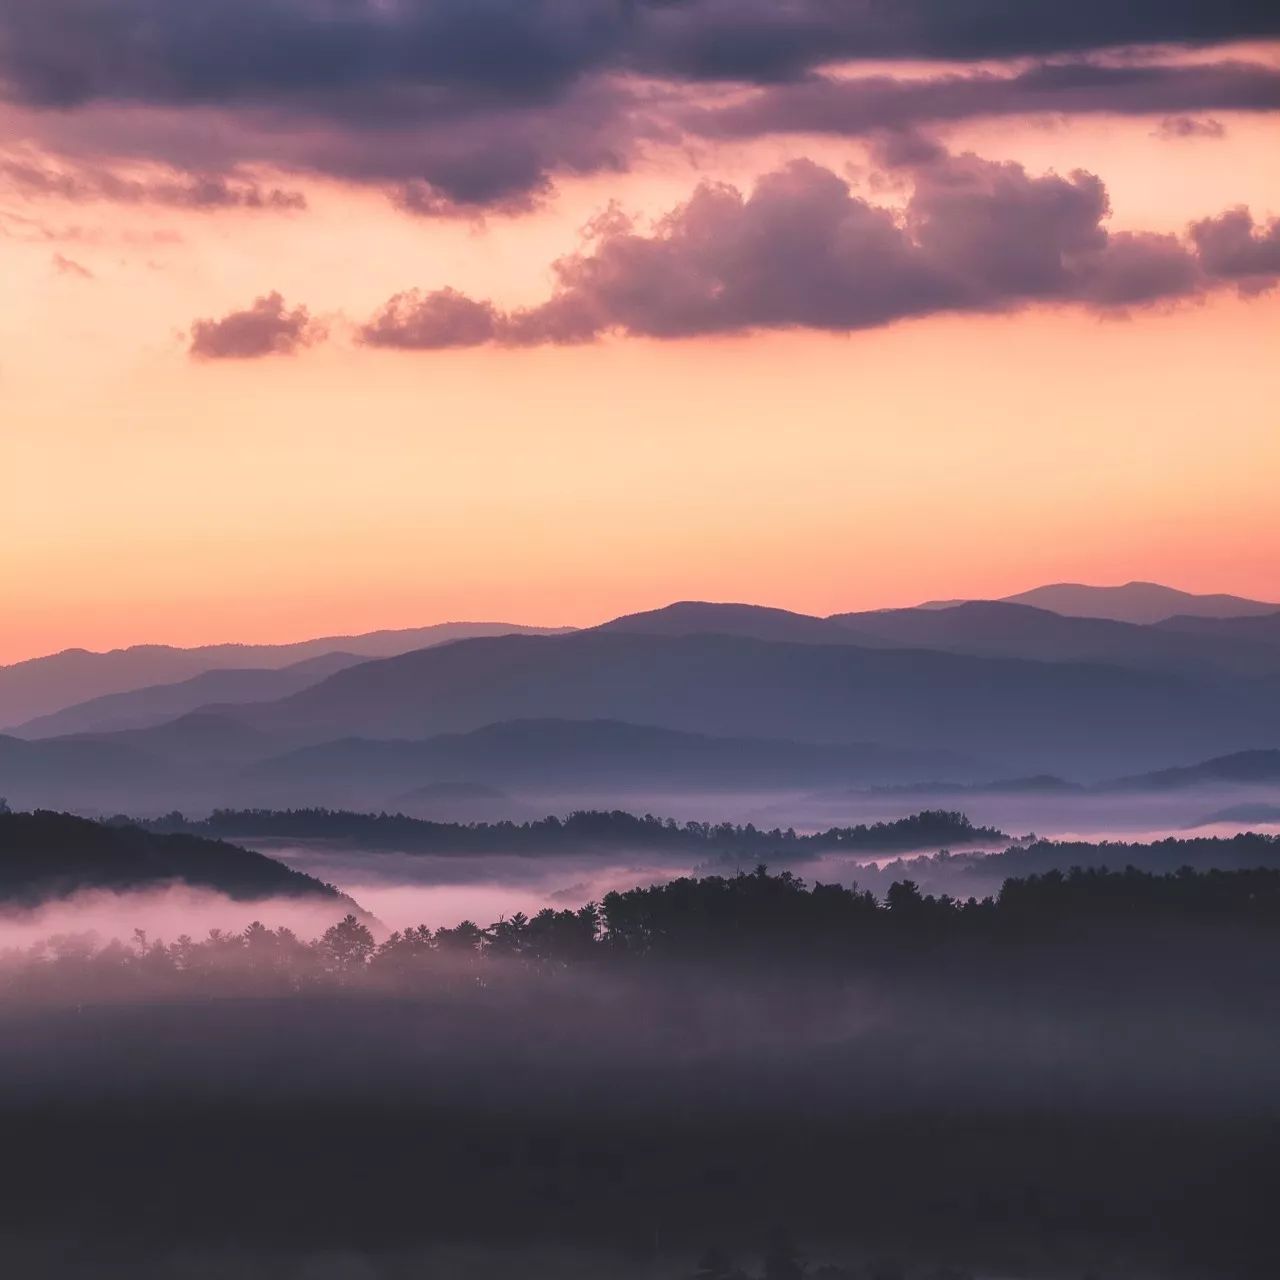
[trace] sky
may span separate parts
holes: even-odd
[[[817,613],[1012,593],[1048,581],[1159,582],[1280,600],[1280,288],[1280,14],[1261,4],[1051,2],[1012,10],[994,0],[906,0],[893,6],[809,0],[154,0],[0,0],[0,663],[74,646],[278,640],[465,619],[579,625],[678,599],[748,600]]]

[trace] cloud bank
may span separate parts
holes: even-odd
[[[173,103],[290,100],[337,92],[358,111],[361,91],[389,86],[430,87],[457,100],[542,101],[592,72],[624,70],[672,80],[782,81],[836,60],[900,58],[960,60],[1081,52],[1134,44],[1195,44],[1280,35],[1280,14],[1259,0],[1129,0],[1056,0],[1034,5],[1010,5],[1002,0],[902,0],[892,5],[846,3],[839,0],[637,0],[620,4],[586,0],[283,0],[115,0],[108,6],[98,0],[0,0],[0,75],[12,99],[60,108],[98,101]]]
[[[622,170],[649,143],[810,130],[852,136],[883,128],[1036,112],[1189,115],[1212,110],[1280,110],[1280,71],[1230,58],[1206,64],[1177,61],[1186,46],[1280,35],[1275,6],[1239,0],[1209,6],[1198,0],[1139,0],[1123,6],[1101,0],[1011,6],[998,0],[902,0],[892,5],[823,0],[190,0],[40,0],[0,0],[0,101],[14,117],[7,129],[90,171],[70,184],[46,182],[47,194],[194,204],[293,208],[293,192],[258,190],[242,174],[256,166],[382,187],[408,212],[431,216],[524,211],[545,198],[558,176]],[[1030,64],[919,77],[857,74],[851,67],[888,58],[955,63],[1030,58]],[[1134,44],[1162,46],[1164,60],[1099,58],[1100,52]],[[141,163],[173,167],[175,177],[138,188],[126,168]],[[695,103],[722,86],[750,89],[745,100],[710,106]]]
[[[885,76],[813,76],[798,82],[767,87],[732,105],[688,111],[681,120],[691,132],[711,137],[751,138],[778,133],[831,134],[850,138],[888,128],[900,129],[986,117],[1058,114],[1162,115],[1190,111],[1215,110],[1280,111],[1280,69],[1232,60],[1206,65],[1110,65],[1078,60],[1036,64],[1021,71],[982,71],[913,78]]]

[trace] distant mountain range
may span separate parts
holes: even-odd
[[[1224,617],[1173,615],[1153,624],[1066,615],[1026,604],[994,601],[816,617],[767,607],[687,601],[574,632],[534,632],[502,624],[466,624],[272,648],[152,649],[71,655],[0,669],[0,695],[53,699],[52,671],[69,664],[81,674],[64,685],[62,698],[98,659],[95,679],[125,679],[127,672],[268,652],[256,667],[225,666],[86,699],[26,722],[16,734],[0,738],[0,792],[16,802],[93,811],[236,802],[374,805],[439,786],[523,792],[770,791],[1008,778],[1023,791],[1028,777],[1129,778],[1240,750],[1280,746],[1280,612]],[[362,650],[395,650],[408,643],[419,647],[369,659]],[[1168,602],[1187,607],[1185,594],[1158,588]],[[328,653],[298,652],[329,643],[345,645]],[[19,668],[39,678],[23,692]]]
[[[0,726],[12,727],[101,696],[187,680],[214,670],[278,669],[316,658],[345,654],[364,659],[388,656],[475,636],[510,634],[556,634],[555,629],[528,627],[515,624],[461,622],[397,631],[381,631],[351,636],[334,636],[281,645],[224,644],[187,648],[158,645],[144,645],[98,653],[77,648],[0,667]]]
[[[337,671],[367,660],[364,656],[340,652],[320,655],[282,668],[234,668],[210,670],[185,680],[103,695],[33,719],[16,728],[21,737],[44,738],[81,733],[102,733],[153,727],[215,702],[243,702],[270,701],[304,689]]]
[[[1118,665],[1142,671],[1204,675],[1216,672],[1239,676],[1280,677],[1280,613],[1228,619],[1175,617],[1153,626],[1082,617],[1067,617],[1031,606],[997,602],[969,602],[947,607],[887,610],[818,617],[748,605],[683,602],[658,610],[619,618],[592,630],[596,635],[644,635],[667,640],[694,635],[727,635],[769,642],[882,649],[919,649],[975,656]],[[98,733],[152,726],[207,706],[276,701],[319,684],[325,677],[366,663],[368,655],[340,650],[281,667],[216,669],[179,681],[99,696],[25,722],[13,730],[18,736],[43,738],[78,733]],[[435,634],[438,643],[460,638],[453,626]],[[164,651],[166,663],[179,653],[185,662],[202,651]],[[395,633],[403,644],[422,633]],[[385,648],[394,642],[381,632],[376,643]],[[550,716],[562,715],[560,708],[542,708]],[[500,634],[531,634],[513,629]]]
[[[474,640],[348,668],[303,691],[274,702],[212,709],[289,745],[308,745],[350,736],[419,739],[515,719],[616,720],[720,737],[782,739],[814,743],[873,742],[892,747],[950,751],[999,763],[1032,762],[1036,771],[1118,772],[1138,761],[1170,763],[1264,741],[1277,733],[1280,692],[1248,680],[1190,676],[1093,662],[1046,662],[925,650],[777,642],[725,633],[716,622],[712,631],[667,635],[601,629],[556,637],[513,636]]]
[[[967,602],[945,607],[893,610],[838,615],[829,620],[849,629],[861,644],[930,649],[981,656],[1020,658],[1051,662],[1083,662],[1113,664],[1139,670],[1205,674],[1217,672],[1249,676],[1266,676],[1280,673],[1280,625],[1270,637],[1262,624],[1241,635],[1223,625],[1226,621],[1256,624],[1280,623],[1280,613],[1245,619],[1194,619],[1210,625],[1182,629],[1173,619],[1154,627],[1094,617],[1065,616],[1029,605],[1005,602]]]
[[[1280,613],[1280,604],[1263,602],[1226,594],[1193,594],[1154,583],[1135,581],[1119,586],[1093,586],[1075,583],[1051,584],[1002,598],[1003,603],[1022,604],[1068,616],[1099,618],[1141,624],[1157,623],[1176,616],[1227,618]],[[952,600],[928,602],[921,608],[946,608],[966,601]]]

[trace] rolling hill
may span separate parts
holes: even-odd
[[[888,748],[870,744],[819,744],[774,740],[722,738],[607,720],[577,721],[547,719],[500,722],[468,733],[443,734],[423,741],[345,739],[305,748],[254,764],[242,775],[267,794],[310,803],[360,803],[379,807],[392,792],[413,788],[420,794],[444,786],[478,786],[551,793],[607,788],[617,794],[660,791],[773,790],[847,784],[908,776],[969,776],[973,770],[961,757],[947,752]]]
[[[29,813],[0,812],[0,903],[29,906],[92,889],[123,891],[179,884],[213,890],[240,901],[283,897],[331,899],[338,905],[351,903],[338,891],[267,856],[222,841],[184,834],[157,834],[134,827],[101,824],[62,813],[40,811]]]
[[[216,801],[226,778],[247,763],[278,752],[277,744],[254,728],[230,717],[195,712],[168,723],[144,729],[30,740],[0,735],[0,794],[17,807],[111,813],[121,809],[148,810],[207,804]]]
[[[1280,786],[1280,749],[1260,749],[1243,751],[1216,757],[1188,766],[1182,766],[1121,778],[1107,784],[1107,789],[1136,791],[1171,790],[1215,785],[1254,786],[1263,785]]]
[[[136,805],[143,805],[170,793],[180,796],[186,770],[179,763],[126,743],[74,738],[31,741],[0,735],[0,795],[19,808],[111,810],[121,807],[121,798],[128,798]]]
[[[1261,631],[1254,637],[1222,631],[1189,631],[1089,617],[1065,616],[1046,609],[1001,601],[975,601],[945,606],[834,615],[829,621],[849,627],[855,643],[930,649],[981,656],[1025,658],[1053,662],[1094,662],[1120,665],[1139,670],[1209,674],[1214,671],[1249,676],[1264,676],[1280,672],[1280,630],[1273,639]],[[1266,621],[1259,618],[1238,620],[1244,622]]]
[[[1269,613],[1223,618],[1176,615],[1153,625],[1152,630],[1192,633],[1200,636],[1221,639],[1227,638],[1259,644],[1280,645],[1280,610]]]
[[[746,604],[682,601],[658,609],[616,618],[593,629],[597,632],[618,632],[667,637],[706,634],[732,635],[758,640],[813,644],[859,644],[859,638],[838,619],[827,619],[780,609]]]
[[[643,613],[624,616],[593,629],[597,632],[642,634],[655,636],[724,635],[787,643],[853,645],[858,647],[924,649],[977,656],[1033,659],[1038,661],[1106,663],[1150,671],[1207,674],[1217,672],[1259,677],[1280,674],[1280,630],[1266,626],[1270,618],[1204,619],[1223,628],[1191,634],[1177,627],[1156,627],[1101,618],[1066,616],[1047,609],[1002,601],[975,601],[925,607],[837,614],[827,618],[749,605],[686,601]],[[1258,623],[1252,634],[1231,632],[1229,622]]]

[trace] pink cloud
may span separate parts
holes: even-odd
[[[195,322],[191,329],[190,354],[197,359],[250,359],[275,354],[292,354],[324,337],[324,329],[312,319],[306,306],[289,310],[280,294],[275,292],[257,299],[249,308],[230,313],[219,319],[202,319]]]
[[[1147,232],[1111,232],[1106,226],[1110,206],[1103,181],[1090,173],[1031,175],[1022,165],[916,148],[911,196],[903,212],[856,196],[844,178],[809,160],[799,160],[761,178],[747,194],[728,184],[707,182],[646,232],[615,216],[601,221],[586,248],[555,263],[556,289],[541,305],[509,312],[450,290],[399,293],[360,333],[365,344],[413,350],[484,344],[526,345],[588,341],[609,332],[660,338],[791,328],[851,331],[944,312],[1006,311],[1036,304],[1077,306],[1103,311],[1181,299],[1233,282],[1254,291],[1280,277],[1280,230],[1255,227],[1245,209],[1195,224],[1188,239]]]

